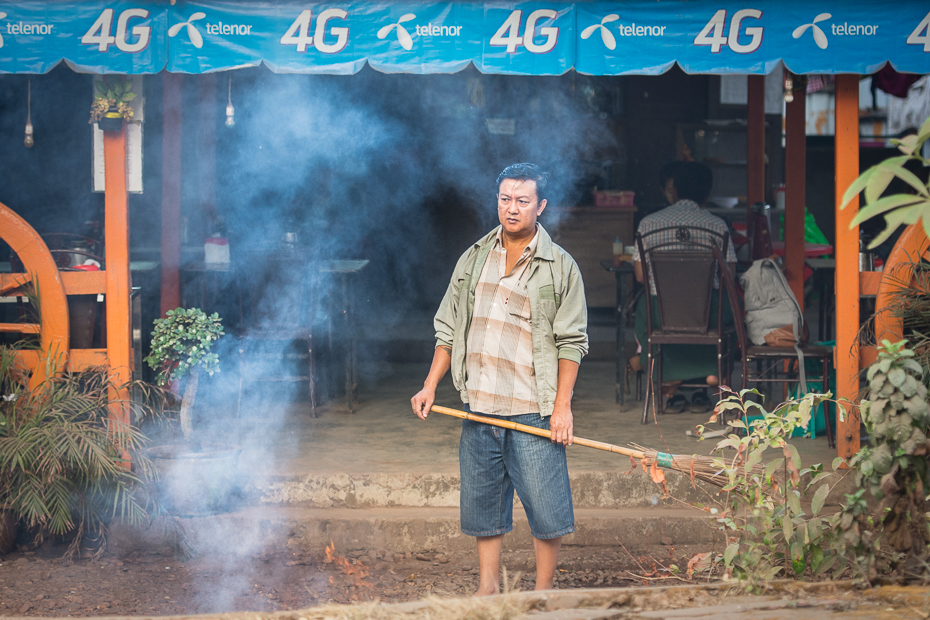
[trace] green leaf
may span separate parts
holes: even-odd
[[[754,467],[761,461],[762,455],[762,450],[760,449],[751,451],[745,465],[744,470],[747,473],[751,472]]]
[[[136,93],[124,93],[122,96],[122,101],[127,102],[131,101],[136,97]]]
[[[837,562],[839,558],[835,555],[831,555],[819,564],[815,572],[815,576],[830,570]]]
[[[895,367],[888,371],[888,380],[896,387],[900,387],[902,386],[907,375],[906,374],[903,369],[899,367]]]
[[[776,471],[781,469],[783,467],[785,460],[782,456],[769,462],[765,467],[765,475],[769,477]]]
[[[905,206],[909,206],[922,201],[920,197],[908,194],[897,194],[884,197],[865,206],[860,209],[852,221],[851,226],[856,226],[872,218],[891,210]]]
[[[790,452],[792,461],[795,466],[799,471],[802,465],[801,459],[796,447],[792,444],[787,444],[787,447]]]
[[[836,474],[829,472],[821,472],[814,475],[808,488],[815,485],[821,481],[826,478],[832,477]]]
[[[798,405],[798,410],[800,417],[800,421],[799,425],[804,428],[807,429],[811,418],[811,411],[812,403],[810,398],[804,398]],[[796,466],[800,467],[796,461]]]
[[[841,209],[845,209],[848,204],[861,192],[864,190],[877,170],[877,166],[872,166],[860,175],[849,187],[844,194],[841,205]]]
[[[796,575],[802,575],[806,567],[805,555],[804,552],[803,545],[799,543],[793,543],[791,546],[791,561],[792,567]]]
[[[912,156],[917,148],[918,140],[918,134],[912,134],[899,139],[894,139],[890,141],[896,145],[901,152]]]
[[[846,459],[843,457],[835,457],[832,463],[832,467],[833,471],[838,471],[840,467],[846,463]]]
[[[915,205],[916,206],[902,208],[894,211],[889,212],[885,215],[886,227],[869,245],[869,248],[874,248],[886,241],[897,229],[901,225],[907,223],[914,218],[915,214],[912,210],[917,209],[916,216],[918,219],[921,213],[919,207],[928,203],[922,202]]]
[[[823,507],[830,490],[829,484],[825,483],[818,488],[813,497],[811,503],[811,511],[814,516],[818,516]]]
[[[799,515],[803,513],[800,503],[799,495],[793,491],[789,491],[787,494],[788,503],[789,507],[794,515]]]
[[[817,544],[812,544],[810,548],[811,568],[815,574],[819,572],[824,559],[824,554],[822,548]]]
[[[890,447],[885,443],[881,443],[874,451],[872,454],[871,462],[876,472],[881,475],[888,473],[891,468],[893,457]]]
[[[887,167],[894,171],[895,176],[909,184],[920,194],[926,197],[930,198],[930,194],[926,185],[912,172],[901,166],[891,165]],[[915,158],[906,158],[910,160]],[[900,158],[892,158],[896,160]],[[882,166],[885,164],[880,164],[878,165]]]
[[[877,168],[876,172],[872,176],[869,183],[865,189],[865,201],[867,205],[874,203],[881,195],[885,191],[895,175],[893,170],[880,164]],[[887,163],[888,161],[882,163]]]
[[[901,412],[890,420],[892,438],[899,443],[903,443],[911,436],[913,420],[910,414]]]
[[[729,567],[739,550],[739,542],[734,542],[729,545],[726,549],[724,553],[724,562],[725,566]]]

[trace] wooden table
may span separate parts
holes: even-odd
[[[633,261],[624,261],[617,264],[612,260],[601,260],[600,264],[605,270],[614,274],[616,285],[616,303],[615,310],[616,328],[615,345],[616,349],[615,356],[615,401],[623,408],[625,403],[624,378],[626,368],[624,323],[627,315],[625,311],[626,301],[628,292],[626,286],[627,277],[634,274]]]

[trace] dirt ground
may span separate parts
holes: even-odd
[[[385,549],[350,554],[344,561],[328,559],[324,550],[310,556],[271,551],[246,558],[193,558],[182,560],[166,555],[134,553],[126,557],[80,558],[70,563],[61,560],[61,547],[0,556],[0,616],[39,616],[174,615],[242,611],[282,611],[335,603],[378,600],[385,602],[413,601],[429,596],[468,596],[478,587],[477,560],[473,553],[442,555],[426,551],[416,554],[395,554]],[[561,589],[681,584],[665,571],[672,563],[684,568],[690,557],[704,549],[684,549],[667,546],[627,551],[616,547],[565,547],[562,553],[556,588]],[[504,551],[503,562],[512,589],[533,590],[534,565],[531,550]]]

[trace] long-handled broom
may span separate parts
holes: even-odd
[[[671,469],[690,476],[691,480],[701,480],[721,488],[731,483],[722,467],[714,464],[715,457],[692,455],[673,455],[637,446],[638,449],[627,448],[603,442],[576,437],[572,438],[574,444],[629,456],[634,465],[637,458],[643,470],[650,474],[654,481],[664,486],[664,475],[658,468]],[[547,430],[520,424],[503,419],[494,419],[440,406],[433,405],[431,411],[450,416],[527,433],[551,439],[551,432]],[[764,475],[764,468],[760,465],[755,465],[752,469],[753,474]]]

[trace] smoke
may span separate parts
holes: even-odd
[[[535,162],[550,173],[548,206],[540,221],[551,232],[556,232],[570,205],[589,203],[591,186],[609,187],[620,150],[589,79],[575,74],[552,78],[482,75],[472,67],[456,75],[386,75],[367,68],[354,76],[275,75],[263,67],[218,74],[212,121],[216,124],[215,157],[204,157],[197,139],[199,77],[185,77],[181,210],[189,220],[186,246],[196,246],[202,237],[218,232],[230,238],[231,271],[218,274],[187,271],[185,304],[220,312],[228,333],[216,347],[223,372],[202,379],[195,411],[195,431],[203,442],[241,445],[239,486],[281,473],[285,463],[300,456],[301,429],[307,432],[306,405],[287,402],[306,381],[274,382],[265,380],[307,374],[306,340],[291,338],[297,330],[313,329],[319,401],[342,400],[342,368],[347,330],[345,310],[351,302],[362,392],[391,372],[385,334],[431,333],[431,320],[459,254],[498,223],[494,182],[501,169],[514,162]],[[48,76],[33,76],[33,122],[36,126],[36,147],[21,151],[26,78],[2,75],[0,125],[9,142],[3,160],[6,183],[0,196],[43,231],[74,230],[86,219],[99,219],[103,196],[90,193],[89,77],[58,68]],[[156,77],[146,77],[145,194],[131,196],[134,248],[157,248],[160,194],[161,100]],[[252,532],[236,519],[218,520],[213,541],[202,541],[205,548],[226,548],[231,554],[249,555],[267,543],[267,534]],[[251,582],[231,561],[226,582],[204,606],[214,610],[228,610],[234,593]],[[215,204],[202,204],[201,180],[211,177],[215,161]],[[341,274],[331,261],[369,260],[361,271]],[[224,127],[229,78],[236,126]],[[156,281],[143,294],[158,290]]]
[[[301,432],[306,432],[306,406],[291,407],[281,386],[306,384],[263,381],[307,373],[306,340],[291,338],[297,329],[312,328],[317,361],[317,399],[342,399],[343,361],[349,327],[344,311],[349,303],[359,346],[358,367],[363,390],[391,372],[381,334],[412,327],[427,330],[459,253],[498,223],[494,181],[502,168],[517,161],[532,161],[550,172],[549,206],[540,221],[553,233],[569,207],[585,202],[584,190],[611,182],[604,154],[618,151],[611,132],[605,130],[605,116],[592,105],[583,76],[524,78],[482,75],[475,70],[440,76],[386,75],[367,69],[355,76],[275,75],[262,68],[231,73],[236,125],[230,129],[223,125],[229,75],[219,76],[217,100],[216,193],[215,220],[201,223],[205,234],[220,232],[228,235],[234,275],[211,292],[231,333],[217,347],[223,371],[204,383],[194,422],[205,442],[238,443],[243,449],[240,459],[241,485],[276,475],[300,454]],[[249,555],[266,540],[232,521],[220,520],[208,547],[233,545],[232,554]],[[205,607],[226,610],[233,592],[251,580],[233,562],[225,584]],[[340,274],[332,261],[369,260],[358,272]],[[196,170],[205,160],[188,156],[184,170]],[[186,183],[187,201],[198,200],[198,187]]]

